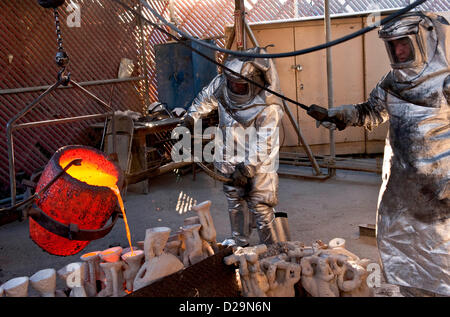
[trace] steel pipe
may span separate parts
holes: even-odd
[[[142,80],[146,78],[142,76],[141,77],[119,78],[113,79],[99,80],[82,82],[78,83],[81,86],[88,86],[101,85],[118,83]],[[24,87],[20,88],[2,89],[0,91],[0,95],[12,94],[41,91],[48,89],[53,86],[49,85],[43,85],[45,86]],[[74,86],[70,84],[66,86],[58,87],[60,89],[69,88],[73,88]]]
[[[327,79],[328,103],[328,109],[334,107],[334,92],[333,81],[332,62],[332,58],[331,47],[326,47],[326,57]],[[325,22],[325,33],[326,43],[329,43],[331,40],[331,24],[329,4],[329,0],[325,0],[325,14],[324,18]],[[335,137],[334,130],[330,128],[329,132],[330,148],[330,157],[333,162],[335,158]],[[331,176],[335,176],[335,170],[330,167],[328,172]]]

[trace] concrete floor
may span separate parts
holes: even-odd
[[[319,239],[327,243],[333,238],[338,237],[346,239],[346,248],[362,258],[368,258],[375,262],[379,261],[375,238],[359,236],[359,224],[375,223],[378,192],[382,180],[378,174],[337,170],[336,177],[323,181],[300,179],[280,178],[278,211],[287,211],[292,240],[301,241],[308,245]],[[196,215],[188,209],[192,203],[212,200],[211,212],[217,232],[217,241],[222,241],[229,236],[230,232],[225,198],[222,191],[222,184],[211,179],[204,173],[198,173],[195,182],[191,173],[181,177],[169,173],[151,181],[150,193],[146,195],[128,192],[125,204],[133,244],[144,239],[147,227],[168,226],[175,232],[182,225],[185,218]],[[60,257],[48,254],[38,247],[29,237],[28,222],[16,222],[0,227],[0,285],[12,278],[22,276],[30,276],[39,270],[52,267],[57,270],[70,263],[79,261],[80,255],[91,251],[102,250],[114,245],[128,246],[123,219],[119,219],[112,231],[105,238],[91,242],[80,254],[67,257]],[[252,243],[258,243],[257,233],[253,232]],[[311,173],[311,169],[305,167],[303,173]]]

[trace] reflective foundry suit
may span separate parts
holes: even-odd
[[[367,127],[369,130],[388,119],[390,124],[385,146],[383,170],[383,181],[379,196],[377,215],[377,241],[384,272],[388,282],[412,289],[420,289],[440,295],[450,296],[450,185],[450,116],[449,105],[450,101],[449,38],[450,27],[446,20],[433,14],[420,12],[405,15],[401,18],[382,27],[378,33],[385,42],[393,69],[380,81],[371,93],[367,102],[354,105],[346,105],[330,109],[328,114],[343,120],[347,125]],[[400,62],[395,59],[394,40],[405,39],[412,51],[411,60]]]
[[[261,243],[271,243],[283,240],[281,233],[277,232],[274,225],[275,218],[273,207],[278,203],[278,176],[274,164],[278,157],[278,129],[283,113],[280,99],[250,84],[247,96],[234,96],[227,84],[227,76],[232,75],[225,72],[215,77],[209,85],[204,88],[194,100],[187,113],[196,121],[214,110],[218,108],[219,120],[219,129],[223,137],[223,144],[218,144],[215,150],[223,154],[223,159],[215,159],[214,164],[218,171],[230,178],[239,163],[244,163],[249,182],[246,187],[226,183],[222,186],[227,199],[232,233],[232,237],[238,245],[244,245],[248,243],[248,239],[251,232],[251,219],[248,209],[255,218]],[[265,80],[260,82],[275,91],[279,91],[279,80],[272,60],[266,59],[243,59],[233,58],[226,61],[225,65],[235,71],[256,81],[254,72],[258,71]],[[249,145],[258,151],[265,147],[270,155],[261,161],[250,160],[248,146],[244,145],[246,141],[238,132],[240,128],[244,129],[252,127],[256,130],[257,143]],[[226,153],[229,145],[238,146],[245,146],[245,158],[240,157],[232,153]]]

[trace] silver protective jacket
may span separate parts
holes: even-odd
[[[216,143],[216,151],[223,155],[216,155],[214,163],[216,168],[224,174],[230,174],[234,172],[236,165],[243,161],[249,172],[252,177],[257,173],[276,171],[278,162],[279,132],[279,127],[283,114],[281,99],[261,89],[254,97],[244,103],[236,103],[229,96],[227,88],[225,74],[219,74],[197,95],[187,113],[196,121],[217,109],[219,117],[219,131],[223,141]],[[268,59],[257,59],[250,62],[257,68],[264,73],[265,79],[269,89],[280,92],[279,79],[273,61]],[[255,132],[252,136],[256,142],[249,145],[245,138],[241,138],[244,129]],[[231,146],[235,149],[245,149],[244,157],[230,153],[235,151],[227,151],[227,146]],[[258,158],[254,157],[255,152],[264,152],[269,155]]]
[[[420,29],[420,38],[427,50],[423,55],[424,61],[406,68],[402,67],[395,68],[382,79],[371,93],[367,102],[335,108],[348,125],[363,126],[370,129],[389,119],[389,129],[385,147],[383,170],[383,181],[379,195],[377,215],[377,241],[384,272],[388,282],[402,286],[419,288],[442,295],[450,296],[450,162],[450,104],[449,37],[450,27],[446,21],[433,14],[419,12],[408,16],[405,20],[409,29]],[[389,27],[393,37],[405,28],[401,19],[383,28],[380,33],[384,40],[389,39]]]
[[[224,184],[223,189],[227,198],[232,238],[240,245],[248,245],[253,221],[249,215],[253,215],[258,231],[260,242],[268,244],[287,240],[283,232],[277,229],[277,219],[273,208],[278,202],[278,177],[277,173],[279,146],[279,126],[283,115],[282,104],[279,98],[263,90],[250,86],[247,95],[239,96],[232,96],[227,86],[227,77],[231,75],[224,73],[215,77],[209,85],[204,88],[194,100],[188,112],[195,122],[217,108],[219,117],[219,126],[215,134],[215,148],[214,165],[223,174],[231,176],[238,164],[244,163],[249,183],[245,188],[229,184]],[[244,76],[257,82],[256,72],[263,75],[264,84],[271,90],[280,92],[279,79],[273,61],[268,59],[252,59],[244,63],[231,59],[225,65]],[[245,149],[242,152],[236,149]],[[240,82],[237,78],[232,79]]]

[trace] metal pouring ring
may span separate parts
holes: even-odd
[[[93,230],[83,229],[79,229],[77,224],[70,223],[68,226],[58,221],[51,218],[37,206],[33,205],[28,212],[29,216],[41,226],[45,229],[52,233],[67,239],[71,240],[86,241],[90,241],[99,239],[104,237],[111,231],[115,224],[118,218],[119,212],[114,211],[111,216],[111,224],[107,225],[100,229]]]

